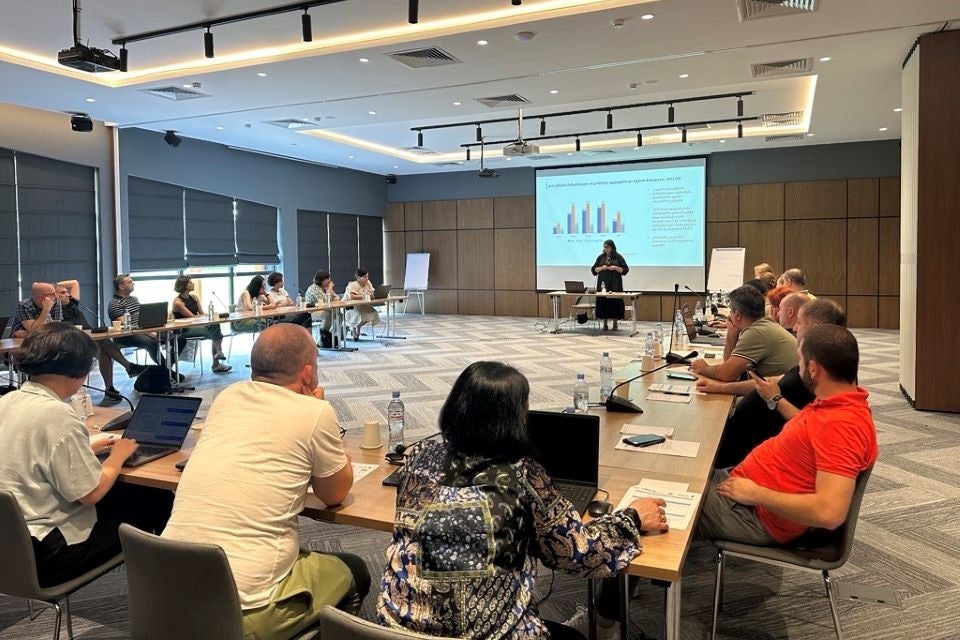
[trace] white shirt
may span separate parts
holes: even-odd
[[[64,402],[50,389],[34,382],[25,382],[21,388],[0,398],[0,443],[0,489],[12,492],[22,511],[31,536],[41,540],[55,529],[59,529],[68,546],[86,541],[96,521],[96,507],[81,504],[78,500],[93,491],[100,482],[102,468],[91,448],[88,432],[83,423],[68,404]]]
[[[298,513],[302,510],[311,476],[326,478],[338,472],[347,464],[335,413],[329,402],[298,394],[279,386],[263,382],[247,381],[233,384],[217,396],[209,410],[202,434],[179,483],[171,517],[162,536],[166,538],[217,544],[225,550],[236,582],[242,609],[252,609],[268,604],[274,589],[292,568],[299,550]]]
[[[279,290],[275,291],[271,289],[267,289],[266,292],[267,297],[270,303],[278,306],[282,306],[290,304],[290,298],[285,289],[281,287]]]

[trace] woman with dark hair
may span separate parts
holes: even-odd
[[[175,280],[174,291],[178,294],[174,299],[172,305],[174,318],[193,318],[202,316],[199,300],[193,293],[195,286],[191,277],[187,275],[181,275]],[[233,368],[229,365],[222,363],[226,358],[222,350],[223,333],[219,324],[214,324],[205,326],[193,327],[182,330],[180,336],[186,339],[195,338],[210,339],[212,344],[213,371],[217,373],[227,373]]]
[[[307,288],[304,298],[307,305],[313,304],[321,307],[327,302],[337,301],[341,298],[334,292],[334,285],[331,274],[324,270],[320,270],[315,273],[313,283]],[[330,309],[324,309],[313,313],[313,321],[321,323],[320,335],[322,347],[329,348],[333,347],[331,330],[332,322],[332,313]]]
[[[89,336],[69,324],[54,321],[29,333],[16,357],[18,368],[31,378],[21,388],[0,398],[0,440],[0,491],[11,491],[22,511],[32,541],[39,583],[43,587],[65,582],[106,561],[121,551],[117,532],[120,522],[129,522],[142,529],[159,532],[169,518],[173,493],[124,483],[114,485],[124,462],[136,451],[137,443],[130,439],[102,439],[91,443],[89,433],[73,409],[64,402],[80,389],[99,350]],[[96,455],[106,456],[101,464]]]
[[[368,323],[374,325],[379,324],[379,312],[371,305],[356,305],[345,313],[345,324],[351,328],[353,340],[359,340],[361,327]],[[347,285],[344,298],[351,300],[360,300],[372,298],[375,289],[369,278],[368,271],[362,267],[357,269],[357,277]]]
[[[266,295],[265,278],[261,275],[254,275],[239,297],[235,310],[239,312],[248,311],[253,311],[255,301],[259,300],[262,310],[274,309],[274,305],[270,303]],[[231,322],[231,327],[234,332],[253,332],[262,329],[266,324],[262,319],[250,318]]]
[[[599,294],[605,287],[607,292],[624,292],[622,277],[629,272],[629,268],[622,255],[618,253],[613,239],[606,239],[603,244],[603,251],[597,258],[592,268],[592,273],[597,276],[597,290]],[[618,330],[618,321],[624,318],[624,304],[623,299],[598,296],[596,300],[596,317],[603,320],[603,331],[608,330],[608,319],[613,319],[613,330]]]
[[[414,446],[400,474],[393,541],[389,548],[377,609],[379,623],[431,635],[473,639],[524,640],[583,638],[577,630],[540,618],[533,593],[538,560],[549,567],[590,578],[608,577],[622,571],[640,551],[639,532],[666,530],[659,508],[663,501],[637,500],[630,507],[584,524],[571,503],[563,497],[543,467],[531,458],[526,429],[529,386],[525,377],[514,368],[498,362],[475,362],[465,369],[454,384],[440,412],[439,426],[445,442],[426,441]]]

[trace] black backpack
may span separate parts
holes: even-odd
[[[135,390],[142,393],[161,394],[170,393],[171,389],[170,371],[165,367],[157,365],[152,365],[147,367],[145,371],[138,376],[134,385]]]

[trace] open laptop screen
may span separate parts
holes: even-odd
[[[140,445],[167,446],[179,447],[185,439],[202,402],[201,397],[181,397],[158,395],[143,395],[140,399],[131,419],[124,432],[124,437],[135,439]]]
[[[534,451],[534,456],[555,481],[598,484],[599,446],[599,416],[584,414],[571,414],[530,410],[528,414],[528,435]]]

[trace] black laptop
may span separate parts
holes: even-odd
[[[376,286],[371,299],[383,299],[388,297],[391,291],[392,285],[388,284],[383,284]]]
[[[699,335],[697,327],[688,304],[683,304],[681,308],[681,313],[690,344],[695,344],[713,346],[725,346],[725,338],[718,335],[712,330],[706,335]]]
[[[531,410],[528,414],[528,435],[532,445],[535,459],[544,467],[564,495],[575,507],[580,514],[584,513],[588,505],[595,497],[598,486],[599,444],[600,416],[585,414],[570,414]]]
[[[565,281],[565,292],[570,293],[581,294],[586,292],[586,288],[583,281]]]
[[[202,398],[177,396],[145,394],[141,397],[125,430],[122,437],[136,440],[138,444],[137,451],[123,465],[130,467],[136,467],[179,450],[187,436],[202,402]]]
[[[168,317],[168,305],[165,301],[155,303],[146,303],[140,305],[139,322],[137,328],[144,329],[162,327],[166,325]]]

